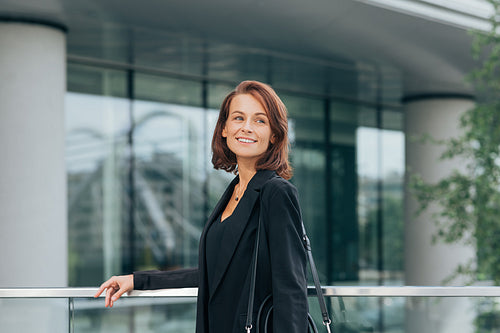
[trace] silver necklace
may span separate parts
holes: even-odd
[[[240,191],[241,185],[242,184],[238,183],[238,188],[236,192],[235,201],[238,201],[241,196],[243,193]],[[240,192],[240,194],[237,193]]]

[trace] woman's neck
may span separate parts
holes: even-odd
[[[256,170],[254,166],[252,167],[247,166],[244,164],[238,164],[238,168],[239,180],[240,184],[245,188],[256,173]]]

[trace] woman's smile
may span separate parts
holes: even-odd
[[[242,137],[238,137],[237,140],[242,143],[249,144],[257,142],[258,141],[253,139]]]

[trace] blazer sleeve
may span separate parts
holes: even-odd
[[[167,271],[152,270],[148,271],[139,271],[133,273],[134,287],[135,290],[149,290],[160,289],[177,288],[198,287],[198,268],[185,268],[187,269],[182,269]]]
[[[307,283],[306,272],[307,258],[302,238],[302,222],[297,190],[291,183],[281,180],[273,189],[263,206],[264,219],[268,228],[268,238],[270,255],[274,312],[273,323],[274,333],[302,333],[307,332],[308,320]]]

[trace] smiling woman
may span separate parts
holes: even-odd
[[[112,278],[102,284],[96,296],[106,290],[105,306],[111,306],[125,292],[135,289],[155,289],[189,287],[198,287],[196,333],[242,332],[255,326],[255,321],[249,313],[257,314],[260,303],[271,295],[273,300],[273,332],[302,333],[307,332],[308,316],[306,269],[306,252],[302,242],[303,228],[297,189],[287,180],[293,175],[288,160],[289,143],[288,138],[287,110],[281,100],[270,86],[256,81],[243,81],[223,101],[214,133],[212,143],[214,168],[238,174],[225,191],[207,222],[200,238],[198,267],[171,271],[144,271]],[[258,259],[254,264],[258,273],[254,282],[258,288],[250,295],[249,268],[252,264],[252,256],[255,246],[259,248]],[[263,237],[256,237],[258,225],[260,230]]]

